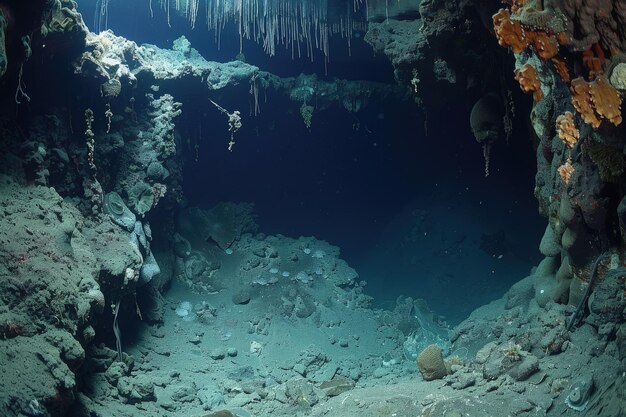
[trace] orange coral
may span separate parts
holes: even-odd
[[[601,76],[591,83],[591,96],[594,107],[597,114],[617,126],[622,123],[621,108],[621,97],[617,89],[616,89],[607,81],[605,77]]]
[[[559,46],[557,39],[554,35],[550,35],[543,31],[530,31],[526,30],[524,33],[525,38],[529,44],[533,46],[540,57],[545,60],[555,57],[558,53]]]
[[[555,57],[551,59],[554,65],[555,69],[555,70],[560,77],[563,82],[568,83],[570,82],[570,77],[569,70],[566,63],[564,59],[559,57]]]
[[[510,11],[505,9],[500,9],[492,18],[495,32],[499,44],[504,47],[510,47],[515,54],[519,54],[528,47],[528,42],[525,37],[523,28],[519,22],[510,20]]]
[[[579,139],[580,137],[580,132],[575,126],[572,113],[567,110],[565,113],[557,117],[556,122],[556,126],[559,138],[564,142],[569,149],[572,149]]]
[[[597,42],[589,50],[582,52],[582,63],[587,69],[589,73],[589,79],[592,80],[603,73],[603,68],[606,62],[606,57],[603,50]]]
[[[540,101],[543,97],[543,93],[541,89],[541,83],[538,78],[538,74],[535,68],[531,64],[526,63],[525,65],[515,71],[515,78],[519,83],[522,90],[526,93],[533,93],[533,98],[535,102]]]
[[[596,129],[600,126],[602,119],[605,119],[617,126],[622,122],[621,109],[621,97],[618,91],[608,82],[604,76],[600,76],[591,82],[587,82],[581,77],[572,80],[570,87],[572,95],[572,102],[577,111],[580,113],[584,121]]]
[[[566,32],[559,32],[556,36],[559,45],[564,45],[569,43],[570,41],[570,37],[568,33]]]
[[[542,59],[549,59],[557,55],[559,46],[559,41],[555,35],[541,30],[534,30],[523,27],[519,21],[511,20],[511,11],[504,9],[500,9],[492,18],[496,36],[500,45],[504,47],[510,47],[515,54],[518,54],[525,50],[531,44]]]
[[[566,162],[559,167],[557,169],[560,176],[565,183],[568,184],[574,171],[574,167],[573,167],[571,158],[568,158]]]
[[[511,9],[513,13],[517,12],[518,11],[524,7],[528,1],[529,0],[512,0],[510,4],[511,4]]]
[[[594,129],[598,128],[601,122],[599,118],[598,118],[594,109],[591,97],[591,90],[590,83],[587,83],[583,78],[579,77],[571,81],[570,88],[572,95],[572,103],[577,111],[582,117],[585,122],[591,125]]]
[[[501,9],[492,17],[496,36],[500,45],[511,49],[515,54],[519,54],[529,47],[533,48],[537,56],[543,61],[552,60],[553,69],[569,87],[572,97],[572,103],[584,122],[597,129],[603,120],[607,120],[616,126],[621,124],[622,118],[621,106],[622,98],[619,91],[609,83],[603,74],[607,63],[606,54],[614,56],[620,52],[613,49],[605,49],[598,43],[593,44],[590,49],[577,55],[572,65],[568,66],[567,61],[559,55],[559,45],[567,45],[571,41],[564,22],[558,16],[544,15],[543,0],[503,0],[510,5],[511,10]],[[537,69],[528,64],[515,71],[515,77],[524,93],[532,92],[535,103],[542,99],[543,95]],[[560,138],[571,148],[576,142],[580,133],[573,122],[573,115],[568,117],[567,113],[556,120]],[[573,80],[570,70],[577,74],[583,73],[589,81],[579,77]],[[541,24],[548,16],[553,24]],[[563,172],[567,171],[563,165]]]

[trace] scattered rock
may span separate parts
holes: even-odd
[[[232,296],[232,302],[237,305],[245,305],[249,303],[251,299],[251,294],[249,291],[243,290],[236,293]]]
[[[193,402],[196,398],[196,394],[197,390],[194,384],[184,384],[176,386],[170,388],[173,392],[171,395],[171,400],[177,403],[189,403]]]
[[[539,370],[539,361],[534,355],[529,355],[522,358],[521,362],[509,370],[508,373],[511,377],[517,381],[522,381],[528,379],[532,375]]]
[[[213,412],[205,415],[201,417],[239,417],[227,410],[221,410],[219,411]]]
[[[329,381],[323,382],[319,387],[325,392],[327,396],[331,397],[339,395],[345,392],[353,389],[355,385],[353,381],[349,379],[342,376],[338,376]]]
[[[154,384],[146,377],[122,377],[118,380],[117,387],[118,393],[130,403],[150,401],[156,401],[156,397],[154,391]]]
[[[450,385],[455,389],[460,390],[464,389],[471,386],[475,385],[476,381],[476,376],[472,373],[455,373],[453,381]]]
[[[388,367],[379,367],[375,369],[372,375],[373,377],[378,379],[388,375],[392,372],[391,371]]]
[[[302,376],[306,376],[307,371],[305,365],[301,363],[298,363],[294,365],[293,370]]]
[[[224,359],[227,355],[227,351],[225,349],[221,348],[213,348],[209,353],[209,357],[215,360],[220,360]]]

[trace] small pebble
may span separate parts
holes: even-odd
[[[232,296],[232,302],[235,304],[240,305],[244,305],[249,303],[251,298],[250,292],[243,290],[236,293]]]
[[[220,348],[216,348],[211,351],[210,350],[209,357],[215,360],[221,360],[225,358],[226,356],[226,352],[224,349]]]
[[[231,347],[227,349],[227,355],[230,357],[236,357],[238,354],[238,350],[236,348],[232,347]]]

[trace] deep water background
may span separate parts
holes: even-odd
[[[300,116],[298,105],[268,92],[261,92],[261,115],[250,116],[251,97],[210,97],[229,110],[240,109],[244,118],[233,153],[227,151],[228,136],[226,119],[208,103],[208,98],[191,89],[174,98],[183,101],[183,114],[177,122],[185,155],[184,190],[189,205],[209,207],[220,201],[254,201],[262,233],[313,236],[341,247],[342,255],[368,284],[368,290],[378,305],[393,308],[399,295],[426,299],[431,307],[454,324],[467,316],[472,310],[502,295],[513,283],[526,276],[540,258],[537,247],[546,223],[537,213],[537,203],[533,196],[535,157],[523,120],[515,120],[517,133],[510,142],[494,145],[491,157],[491,176],[484,177],[482,151],[469,130],[469,114],[472,104],[449,100],[450,106],[426,117],[413,102],[374,102],[356,115],[339,108],[314,113],[312,128],[307,130]],[[183,33],[207,60],[226,61],[234,59],[240,49],[236,31],[225,29],[219,51],[214,42],[214,34],[207,31],[201,18],[193,31],[185,20],[172,16],[169,28],[163,11],[156,8],[152,19],[146,3],[110,1],[108,26],[116,33],[139,43],[150,43],[167,48]],[[350,58],[345,40],[333,41],[327,76],[321,55],[312,63],[308,59],[292,60],[289,52],[270,58],[254,43],[244,42],[246,61],[283,77],[314,72],[322,78],[363,79],[393,83],[393,69],[383,57],[376,57],[361,38],[354,38]],[[89,25],[94,2],[79,3]]]

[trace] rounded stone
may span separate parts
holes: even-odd
[[[225,352],[227,351],[222,348],[215,348],[209,352],[209,357],[212,359],[217,360],[221,360],[225,358],[227,353]]]
[[[240,305],[244,305],[249,303],[251,299],[251,294],[247,291],[239,291],[232,296],[232,302],[235,304]]]

